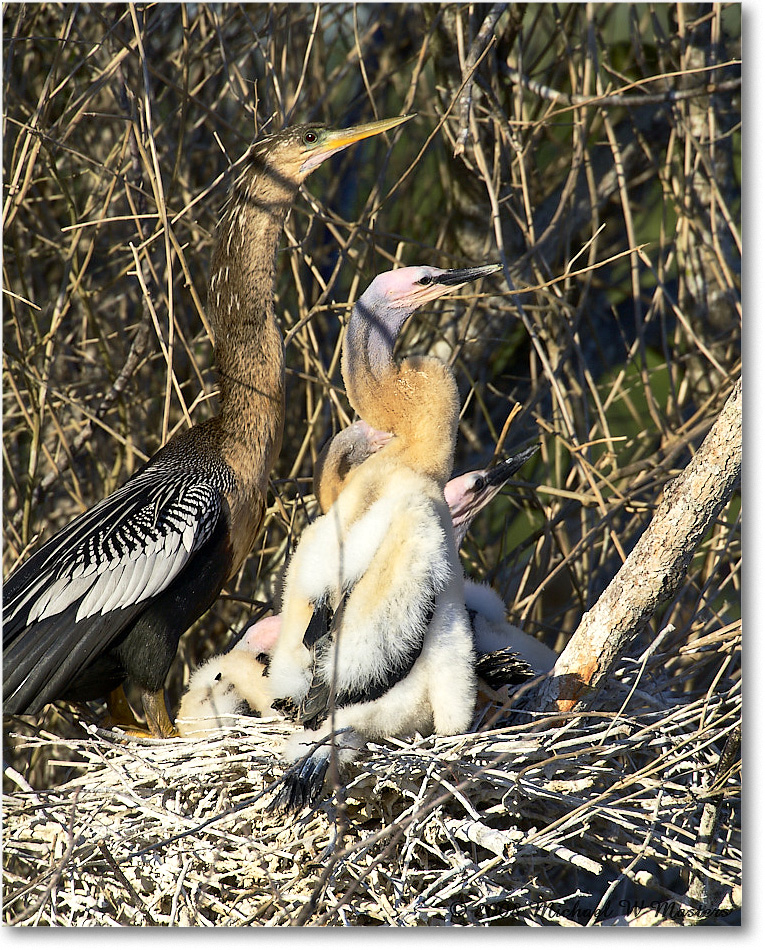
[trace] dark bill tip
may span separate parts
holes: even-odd
[[[486,479],[491,485],[502,484],[518,471],[539,449],[539,445],[535,444],[523,450],[519,453],[504,460],[496,465],[486,473]]]
[[[446,271],[434,280],[439,283],[449,286],[454,286],[463,284],[497,272],[502,269],[502,264],[497,263],[462,269],[451,269]]]

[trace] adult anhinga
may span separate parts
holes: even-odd
[[[500,268],[496,265],[458,270],[413,266],[377,276],[354,306],[343,343],[342,370],[350,403],[366,423],[393,438],[349,474],[346,486],[328,512],[304,531],[286,574],[281,630],[268,671],[276,707],[290,709],[306,728],[284,750],[287,761],[299,759],[331,729],[350,729],[341,742],[352,756],[362,738],[401,735],[416,731],[455,734],[470,726],[476,695],[474,647],[463,597],[463,581],[444,489],[452,467],[459,410],[458,386],[449,367],[434,357],[418,356],[398,361],[393,356],[394,343],[406,319],[420,306]],[[321,743],[304,767],[288,772],[276,804],[293,810],[312,800],[321,788],[330,750]]]
[[[122,487],[68,525],[33,554],[7,581],[4,589],[3,662],[4,713],[33,714],[56,699],[86,700],[104,696],[129,678],[139,687],[149,728],[155,736],[174,734],[165,702],[164,683],[182,633],[209,608],[250,551],[263,519],[268,476],[280,449],[284,414],[284,353],[273,304],[275,257],[286,216],[303,180],[328,157],[354,143],[397,126],[409,117],[397,117],[337,131],[317,124],[294,126],[255,142],[247,152],[220,222],[211,267],[208,306],[220,383],[220,413],[214,418],[174,437]]]

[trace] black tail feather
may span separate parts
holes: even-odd
[[[476,665],[476,673],[494,690],[506,685],[518,685],[538,675],[519,654],[509,648],[500,650],[494,651],[479,656]]]

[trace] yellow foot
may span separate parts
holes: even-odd
[[[119,686],[107,696],[107,713],[99,722],[99,727],[106,729],[119,728],[126,731],[134,728],[141,729],[134,712],[128,701],[123,687]]]
[[[106,729],[118,728],[127,735],[137,738],[172,738],[180,736],[170,721],[164,697],[164,690],[157,693],[142,692],[142,701],[147,721],[146,727],[139,723],[128,701],[122,686],[110,693],[107,699],[107,714],[99,725]]]
[[[135,726],[120,726],[125,734],[134,738],[146,739],[169,738],[179,737],[179,734],[175,728],[171,726],[169,733],[160,736],[151,732],[147,729],[137,725]]]
[[[164,690],[160,690],[154,694],[147,691],[142,691],[142,701],[149,729],[153,736],[164,738],[178,737],[178,733],[171,722],[165,699]]]

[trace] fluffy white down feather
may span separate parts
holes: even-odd
[[[182,698],[176,719],[176,728],[182,737],[203,736],[233,726],[235,717],[248,712],[266,716],[276,715],[270,706],[272,699],[268,679],[263,675],[264,667],[247,648],[235,649],[227,653],[215,656],[204,663],[192,674],[187,690]]]
[[[507,622],[504,603],[497,593],[488,586],[466,580],[464,587],[465,602],[467,609],[474,612],[473,623],[476,649],[479,654],[510,648],[519,654],[532,668],[538,674],[549,672],[553,667],[558,657],[554,651],[535,638],[525,633],[517,627]]]
[[[274,696],[300,701],[310,687],[312,655],[301,642],[316,603],[324,598],[335,608],[350,589],[337,641],[338,663],[332,649],[320,671],[330,681],[335,674],[337,691],[358,688],[389,668],[389,663],[419,634],[416,619],[424,617],[435,593],[435,611],[425,632],[423,649],[409,673],[379,698],[337,709],[333,718],[335,728],[351,727],[367,738],[430,732],[453,734],[467,730],[472,718],[476,690],[472,634],[464,604],[463,578],[454,543],[450,516],[440,487],[430,479],[387,461],[381,454],[368,460],[356,471],[329,512],[305,531],[287,572],[281,634],[275,648],[269,674]],[[288,760],[331,729],[330,720],[316,732],[293,739],[285,753]]]

